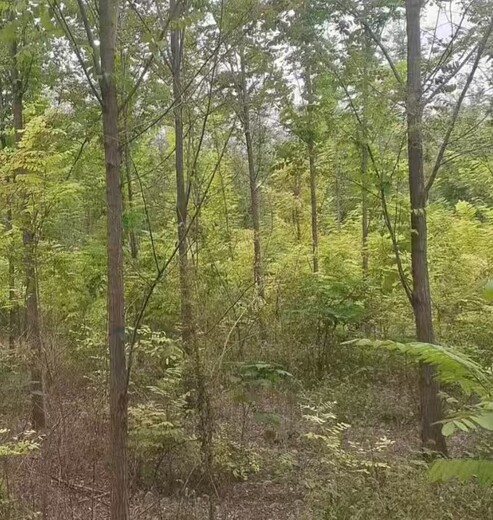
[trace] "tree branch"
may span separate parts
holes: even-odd
[[[227,136],[223,147],[208,182],[205,190],[189,223],[181,240],[175,246],[170,256],[161,267],[158,271],[155,278],[151,283],[147,292],[144,296],[141,307],[134,322],[131,340],[129,346],[127,377],[127,388],[130,381],[130,377],[133,358],[133,353],[137,339],[138,331],[141,325],[149,302],[158,284],[166,272],[167,269],[176,255],[182,242],[187,239],[189,232],[195,221],[208,194],[213,181],[225,154],[231,137],[234,131],[236,121],[234,121]]]
[[[404,85],[404,82],[398,70],[389,53],[382,41],[365,19],[361,17],[359,13],[350,8],[342,2],[338,1],[340,7],[348,12],[367,30],[369,35],[379,48],[384,56],[390,67],[397,81],[400,85]]]
[[[71,42],[78,61],[85,75],[91,90],[101,106],[103,105],[102,99],[98,90],[95,86],[92,80],[78,45],[67,21],[58,3],[58,0],[48,0],[49,5],[52,7],[54,14],[61,28],[64,32],[69,40]]]
[[[97,77],[101,77],[101,65],[99,59],[99,51],[95,43],[95,41],[83,1],[84,0],[76,0],[79,7],[79,11],[83,22],[86,33],[87,39],[92,52],[94,68],[96,73]]]
[[[411,305],[413,301],[412,292],[405,274],[395,231],[392,225],[385,195],[383,184],[383,177],[380,173],[372,148],[368,142],[365,143],[371,162],[380,181],[380,196],[384,221],[389,232],[391,239],[393,250],[396,260],[398,272],[401,284]],[[341,85],[347,97],[353,112],[360,126],[362,123],[361,119],[353,102],[347,87],[340,77],[338,77],[336,72],[336,77]],[[403,145],[402,143],[394,167],[394,172],[399,162]]]
[[[461,30],[467,14],[471,6],[471,4],[463,10],[461,19],[454,33],[447,44],[447,45],[436,65],[429,75],[424,81],[425,84],[433,78],[436,74],[442,65],[445,63],[452,53],[452,46],[456,41]],[[430,57],[428,61],[429,63],[431,58],[431,53],[433,49],[436,38],[437,28],[436,26],[433,38],[433,42],[430,51]],[[437,15],[437,24],[440,14],[440,10]]]
[[[456,105],[451,120],[440,148],[431,174],[426,186],[426,193],[428,194],[435,181],[442,163],[444,155],[446,151],[463,103],[474,77],[493,29],[493,18],[492,18],[484,36],[479,44],[478,44],[476,57]]]

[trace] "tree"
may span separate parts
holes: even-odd
[[[429,277],[426,209],[429,193],[441,168],[465,98],[469,90],[493,29],[493,18],[488,19],[482,36],[473,46],[467,57],[474,58],[470,63],[470,68],[456,102],[453,106],[445,134],[439,147],[429,178],[425,181],[423,150],[423,110],[437,94],[443,92],[451,78],[450,75],[436,80],[440,87],[423,99],[423,81],[421,75],[421,15],[422,5],[419,0],[407,0],[406,5],[407,37],[407,94],[406,105],[408,148],[409,185],[411,220],[411,253],[413,285],[411,299],[416,327],[416,335],[419,342],[432,343],[436,341],[433,324]],[[442,405],[439,395],[439,384],[432,366],[423,363],[420,370],[420,392],[423,447],[447,454],[446,444],[439,423],[442,417]],[[452,77],[456,77],[464,63],[452,67]],[[454,36],[452,43],[459,37]]]
[[[99,46],[97,44],[87,7],[83,0],[78,0],[78,15],[83,24],[89,54],[92,59],[93,72],[99,84],[99,90],[90,74],[82,52],[67,20],[62,5],[56,2],[52,4],[57,20],[71,43],[91,89],[100,105],[102,121],[102,135],[105,165],[106,193],[107,310],[108,324],[107,334],[110,365],[110,425],[109,448],[111,471],[111,501],[110,514],[111,520],[127,520],[129,516],[127,445],[128,441],[128,378],[125,348],[125,313],[123,269],[123,199],[121,189],[121,164],[118,93],[116,79],[116,52],[119,4],[119,0],[99,0],[97,26]]]
[[[288,18],[288,22],[281,25],[290,49],[287,60],[291,63],[294,75],[300,70],[303,83],[303,95],[305,106],[299,108],[297,113],[292,116],[291,128],[305,144],[309,168],[312,255],[312,268],[315,273],[319,271],[319,255],[318,251],[319,233],[319,210],[317,202],[317,139],[321,138],[319,129],[322,109],[320,99],[320,94],[317,90],[316,82],[323,74],[326,64],[330,59],[323,25],[329,20],[332,12],[315,0],[303,0],[297,7],[292,18]]]
[[[421,67],[421,25],[420,21],[422,4],[420,0],[406,0],[407,39],[407,94],[406,103],[408,151],[409,185],[411,220],[411,253],[413,286],[411,299],[415,320],[417,341],[427,343],[435,343],[435,337],[433,325],[428,265],[426,208],[427,198],[424,175],[422,118],[423,114]],[[435,368],[424,362],[420,369],[420,394],[422,427],[421,434],[423,447],[447,455],[447,448],[440,424],[443,414],[438,381],[435,376]]]
[[[250,88],[247,81],[247,60],[244,43],[240,43],[239,54],[239,72],[237,81],[237,85],[239,105],[239,114],[245,141],[248,169],[248,175],[250,191],[251,211],[253,230],[253,236],[254,256],[253,267],[254,279],[258,294],[262,298],[264,298],[264,281],[262,260],[261,243],[260,216],[259,184],[258,171],[256,165],[254,153],[254,147],[251,123],[251,111]]]
[[[270,28],[268,21],[270,12],[263,2],[258,0],[250,0],[246,3],[229,2],[224,17],[225,31],[230,35],[225,41],[229,71],[222,73],[221,78],[225,86],[229,87],[229,91],[233,98],[233,106],[239,121],[244,140],[248,173],[251,221],[253,230],[253,277],[257,294],[263,300],[265,296],[265,289],[261,232],[261,188],[263,177],[265,176],[262,145],[263,120],[275,95],[277,75],[269,40]]]
[[[108,341],[110,357],[110,420],[111,424],[110,449],[112,470],[111,493],[111,520],[126,520],[129,516],[128,489],[127,436],[128,397],[127,392],[127,373],[125,348],[124,288],[123,279],[123,240],[122,217],[123,212],[120,171],[120,147],[118,123],[118,103],[115,73],[115,51],[117,31],[118,0],[99,0],[99,28],[100,34],[101,70],[100,85],[101,93],[106,179],[107,220],[108,297]]]
[[[22,227],[22,232],[24,251],[24,267],[26,283],[25,301],[26,305],[26,336],[31,352],[31,389],[32,425],[35,430],[42,430],[46,424],[43,384],[43,377],[41,365],[42,349],[42,338],[38,297],[38,289],[36,255],[36,226],[34,217],[25,209]],[[13,28],[13,35],[10,42],[12,114],[15,142],[18,147],[22,138],[22,133],[24,126],[23,107],[23,98],[29,78],[22,74],[18,59],[19,53],[17,25],[14,20],[17,15],[15,3],[9,14],[10,23]],[[13,307],[14,288],[15,284],[13,263],[10,259],[9,266],[9,296]],[[14,308],[11,306],[10,315],[9,333],[12,337],[15,319]],[[21,167],[16,174],[12,174],[12,181],[16,180],[14,175],[24,175],[28,173]]]
[[[173,89],[173,105],[175,136],[175,163],[176,185],[176,204],[180,277],[181,305],[181,321],[183,346],[190,355],[192,351],[193,317],[190,282],[190,275],[188,263],[188,243],[187,239],[188,227],[188,202],[189,194],[186,188],[184,156],[184,142],[183,105],[185,101],[183,93],[182,80],[182,62],[184,50],[184,29],[180,25],[183,8],[183,2],[171,0],[169,18],[172,22],[173,26],[170,37],[171,69]]]

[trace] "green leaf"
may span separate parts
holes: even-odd
[[[472,416],[471,419],[483,428],[490,431],[493,431],[493,413],[487,413],[482,415],[476,416]]]
[[[12,42],[15,38],[18,25],[18,22],[14,21],[7,23],[0,29],[0,41],[5,42]]]
[[[456,478],[462,481],[466,481],[475,478],[482,484],[489,484],[493,483],[493,461],[485,460],[463,459],[442,459],[434,462],[429,471],[429,478],[433,481],[447,481],[451,479]]]
[[[485,300],[489,302],[493,302],[493,279],[492,279],[487,282],[483,288],[483,296]]]
[[[448,436],[452,435],[455,431],[456,430],[456,426],[453,421],[446,423],[442,428],[442,432],[444,436]]]
[[[436,367],[438,379],[447,384],[459,385],[466,394],[475,393],[483,397],[493,386],[493,381],[490,373],[479,364],[465,354],[456,349],[443,346],[417,342],[403,343],[387,340],[360,340],[355,344],[362,347],[371,347],[405,354],[415,361],[427,363]]]
[[[454,423],[457,428],[465,432],[469,432],[470,428],[465,423],[465,421],[461,420],[455,420]]]

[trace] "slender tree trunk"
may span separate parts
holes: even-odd
[[[100,45],[102,74],[100,80],[104,142],[106,181],[107,226],[108,314],[108,341],[110,361],[110,437],[111,491],[110,520],[129,520],[127,443],[128,404],[127,381],[127,368],[125,349],[124,292],[123,267],[123,232],[122,221],[123,203],[121,189],[120,166],[121,159],[119,138],[117,89],[114,75],[115,69],[115,52],[117,28],[118,4],[117,0],[99,0]]]
[[[127,187],[127,196],[128,208],[131,216],[134,208],[132,178],[132,167],[130,153],[130,146],[128,140],[128,112],[126,106],[123,111],[123,130],[125,142],[123,144],[126,183]],[[138,255],[138,243],[135,231],[133,228],[133,224],[130,220],[129,239],[130,251],[133,259],[137,259]]]
[[[13,254],[13,247],[10,246],[8,256],[8,281],[9,303],[9,349],[14,349],[19,332],[18,315],[18,308],[16,299],[15,280],[15,266]],[[12,216],[11,199],[10,194],[8,195],[5,228],[8,233],[12,231],[13,227],[12,222]],[[0,140],[1,150],[6,148],[5,126],[2,119],[2,125],[0,133]],[[6,179],[9,184],[14,182],[14,174]],[[3,114],[4,109],[3,98],[0,108]]]
[[[174,107],[176,188],[177,201],[176,205],[177,215],[179,267],[180,273],[182,343],[185,350],[190,355],[192,351],[193,321],[188,259],[187,228],[188,195],[185,186],[183,116],[183,94],[181,80],[183,46],[182,29],[176,28],[171,32],[170,44],[173,85]],[[180,18],[181,14],[180,4],[175,0],[170,0],[170,17],[176,20]]]
[[[427,197],[424,178],[422,120],[421,39],[420,19],[422,0],[406,0],[407,38],[408,38],[407,107],[409,182],[411,210],[411,249],[413,282],[412,303],[418,341],[431,343],[435,341],[433,326],[427,255],[427,222],[426,211]],[[420,368],[420,391],[422,434],[422,447],[444,454],[448,452],[439,422],[442,418],[442,404],[439,394],[439,385],[435,377],[435,370],[431,365],[423,364]]]
[[[11,254],[8,255],[9,273],[8,277],[9,295],[9,348],[14,350],[19,331],[18,322],[18,310],[16,298],[15,281],[15,268],[14,261]],[[7,211],[7,224],[6,226],[8,231],[12,231],[12,212],[10,208]]]
[[[9,303],[9,349],[14,349],[19,332],[18,323],[18,309],[16,300],[15,281],[15,265],[13,255],[12,253],[13,247],[11,247],[8,256],[8,281]],[[7,233],[11,232],[13,228],[12,223],[12,217],[11,200],[10,195],[7,201],[7,207],[5,225],[5,229]],[[5,123],[2,116],[0,132],[0,146],[2,150],[6,148]],[[0,93],[0,111],[3,115],[5,109],[3,97]],[[9,176],[6,183],[10,183],[14,182],[14,177]],[[2,85],[0,83],[0,89],[3,89]]]
[[[134,204],[132,178],[132,160],[130,152],[129,131],[129,102],[126,102],[123,107],[122,114],[122,123],[123,141],[121,144],[123,151],[125,170],[125,176],[127,191],[127,199],[128,207],[131,217],[133,214]],[[137,259],[138,255],[138,242],[134,228],[130,218],[129,227],[129,241],[131,256],[133,259]],[[123,72],[123,77],[127,80],[127,69],[126,56],[122,49],[120,56],[120,60],[122,64]],[[126,91],[124,98],[129,94]],[[125,211],[125,207],[123,206],[123,211]],[[126,202],[123,199],[123,204]]]
[[[294,198],[293,221],[296,231],[296,239],[298,243],[301,243],[301,233],[300,212],[299,207],[300,203],[301,189],[300,174],[299,176],[297,169],[295,172],[294,179],[293,198]]]
[[[215,487],[213,473],[213,438],[214,428],[213,414],[206,376],[203,367],[200,350],[195,332],[190,280],[190,269],[188,256],[187,233],[188,192],[185,187],[183,103],[184,99],[181,79],[184,38],[182,29],[174,28],[171,33],[170,43],[173,85],[175,133],[175,157],[177,208],[177,221],[179,246],[178,250],[179,256],[181,304],[182,340],[185,351],[190,356],[194,378],[193,387],[191,381],[185,381],[185,385],[195,390],[196,398],[195,402],[199,417],[199,428],[201,439],[201,449],[204,473],[209,480],[211,485],[209,518],[214,519],[213,495]],[[183,11],[183,3],[178,0],[170,0],[170,19],[179,20]]]
[[[24,257],[24,262],[26,274],[26,332],[27,340],[31,350],[32,355],[31,366],[31,394],[32,420],[33,428],[37,431],[43,429],[46,423],[43,386],[41,364],[42,344],[37,291],[37,272],[36,274],[35,237],[34,232],[25,227],[23,231]]]
[[[367,278],[368,274],[369,259],[368,244],[369,220],[368,197],[368,189],[369,185],[368,178],[368,110],[369,71],[368,68],[371,57],[370,37],[365,28],[363,38],[364,38],[363,47],[364,54],[362,92],[362,103],[363,101],[361,130],[362,138],[361,150],[362,204],[362,269],[364,278]]]
[[[262,261],[261,248],[260,215],[260,205],[258,185],[258,172],[256,171],[251,128],[250,105],[247,80],[246,79],[246,65],[243,50],[241,48],[240,65],[240,78],[242,109],[242,120],[246,146],[250,189],[252,222],[254,235],[253,239],[254,251],[254,264],[253,268],[255,285],[259,296],[264,299],[264,282]]]
[[[313,128],[314,123],[313,119],[314,99],[313,88],[311,74],[311,68],[307,59],[307,63],[305,71],[305,83],[308,105],[308,133],[307,148],[309,160],[310,186],[311,222],[312,246],[313,273],[317,273],[319,269],[318,260],[318,221],[317,198],[317,189],[315,151],[314,129]]]
[[[337,230],[340,231],[341,229],[343,215],[342,214],[342,203],[341,198],[342,200],[341,187],[341,181],[339,171],[339,163],[337,157],[336,160],[335,183],[336,212],[336,218]]]
[[[42,430],[46,424],[41,362],[42,343],[37,288],[37,279],[35,249],[36,239],[33,218],[26,212],[23,225],[24,265],[26,280],[26,338],[31,351],[31,393],[32,425],[35,430]],[[19,73],[17,59],[17,42],[14,38],[11,47],[11,56],[12,66],[11,70],[12,88],[12,105],[13,123],[16,143],[20,143],[23,126],[23,94],[22,83]],[[9,297],[13,299],[15,295],[13,262],[9,264]],[[15,314],[10,314],[10,324],[12,328],[9,334],[13,334]]]
[[[364,278],[368,277],[369,259],[368,244],[369,222],[368,199],[368,184],[367,180],[368,174],[368,150],[364,144],[361,151],[361,163],[362,185],[362,191],[361,195],[362,199],[362,254],[362,270]]]
[[[9,349],[14,349],[16,341],[20,332],[18,325],[18,308],[16,300],[15,285],[15,265],[12,251],[14,247],[10,247],[8,258],[9,273],[8,277],[9,303]],[[6,149],[5,120],[6,103],[3,92],[5,87],[0,83],[0,101],[1,123],[0,143],[2,149]],[[12,219],[11,196],[7,201],[7,206],[5,228],[8,233],[12,230]],[[14,77],[11,80],[15,80],[18,73],[16,65],[16,42],[14,41],[11,51],[12,64]],[[8,183],[14,182],[15,175],[6,179]]]

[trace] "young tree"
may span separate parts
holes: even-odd
[[[302,71],[300,75],[303,82],[302,94],[305,105],[298,110],[291,125],[292,129],[305,144],[309,168],[312,257],[312,268],[315,273],[319,271],[319,255],[318,251],[319,235],[319,210],[317,202],[317,141],[320,137],[319,131],[321,116],[320,97],[315,84],[317,80],[325,71],[325,63],[329,60],[328,51],[324,27],[331,15],[331,10],[328,10],[316,0],[303,0],[296,7],[293,16],[288,16],[281,26],[286,37],[288,47],[287,59],[292,65],[293,72],[296,76],[299,70]]]
[[[173,105],[175,136],[175,163],[176,185],[176,205],[178,236],[178,248],[180,276],[182,341],[184,348],[189,355],[192,351],[193,317],[188,259],[188,243],[187,239],[188,227],[188,200],[189,196],[185,180],[184,141],[183,107],[184,101],[184,96],[182,84],[182,66],[184,47],[184,28],[180,27],[180,22],[184,6],[182,1],[170,0],[169,17],[173,26],[170,37],[171,70],[173,89]]]
[[[108,344],[110,363],[110,425],[109,448],[111,471],[111,495],[110,516],[111,520],[127,520],[129,516],[127,445],[128,441],[128,384],[127,363],[125,349],[125,319],[123,265],[123,201],[121,189],[121,162],[118,94],[116,78],[116,50],[118,26],[119,0],[99,0],[97,22],[93,24],[89,14],[91,12],[84,0],[77,0],[78,18],[82,23],[86,37],[84,53],[66,17],[64,6],[55,1],[52,5],[56,18],[70,42],[91,89],[101,108],[102,126],[102,137],[105,161],[107,228],[107,302]],[[99,85],[99,89],[90,73],[84,57],[87,53],[92,59],[91,67]]]
[[[111,424],[110,447],[112,471],[111,488],[111,504],[110,515],[112,520],[127,520],[129,516],[128,489],[127,436],[127,417],[128,403],[125,346],[124,288],[123,277],[123,240],[122,217],[123,212],[120,171],[120,145],[118,123],[118,101],[115,74],[115,55],[118,15],[118,0],[99,0],[100,66],[100,84],[102,111],[106,181],[107,227],[108,295],[108,342],[110,357],[110,418]]]
[[[261,183],[265,174],[264,167],[262,134],[265,116],[275,96],[277,73],[271,46],[269,25],[265,22],[269,17],[269,9],[259,0],[250,0],[246,3],[234,1],[229,2],[224,14],[224,28],[229,37],[224,39],[229,71],[221,73],[221,80],[229,89],[233,102],[235,112],[239,121],[244,140],[248,173],[248,181],[250,197],[250,209],[253,232],[253,277],[257,294],[261,298],[265,298],[265,289],[261,232]]]
[[[413,283],[411,297],[418,341],[432,344],[436,340],[433,324],[429,277],[426,209],[429,193],[443,164],[445,155],[465,98],[469,90],[493,30],[493,18],[488,19],[482,35],[477,42],[473,40],[472,48],[460,65],[452,65],[452,73],[440,78],[431,73],[439,87],[429,93],[431,89],[427,87],[428,97],[423,97],[421,23],[422,3],[418,0],[406,0],[407,42],[407,95],[406,104],[408,151],[409,185],[411,220],[411,255]],[[425,179],[423,149],[423,111],[427,104],[431,103],[436,95],[446,90],[448,82],[455,78],[466,62],[470,67],[459,95],[452,109],[450,119],[428,179]],[[422,433],[422,442],[424,447],[446,454],[447,449],[440,422],[442,418],[442,404],[439,395],[439,386],[433,367],[423,363],[420,372],[420,390]],[[458,29],[451,42],[459,41]]]
[[[239,116],[242,126],[245,142],[247,157],[249,185],[250,189],[251,211],[253,230],[254,262],[253,266],[254,278],[258,294],[262,299],[264,296],[264,282],[261,247],[260,212],[259,186],[258,169],[256,165],[251,120],[251,110],[250,87],[247,80],[247,59],[244,42],[241,42],[239,48],[239,71],[237,85],[239,105]]]
[[[27,341],[31,351],[31,405],[32,425],[35,430],[42,430],[46,424],[42,368],[41,369],[42,340],[38,294],[38,287],[36,257],[36,225],[34,216],[24,207],[23,213],[22,232],[24,251],[24,267],[26,284],[25,301],[26,308],[25,321]],[[19,46],[19,34],[26,31],[26,22],[15,1],[8,11],[8,22],[12,30],[9,42],[11,102],[11,109],[15,143],[18,147],[21,141],[24,124],[24,96],[29,80],[29,71],[23,69],[20,65],[19,55],[22,49],[22,42]],[[9,293],[10,303],[13,307],[15,293],[14,266],[11,259],[9,265]],[[9,323],[11,342],[14,329],[15,317],[14,310],[11,306]],[[15,175],[28,175],[25,169],[21,168],[13,174],[11,181],[15,180]],[[23,206],[27,206],[27,200],[23,200]]]
[[[423,91],[421,75],[421,14],[422,4],[421,0],[406,0],[407,42],[407,96],[406,103],[408,151],[409,185],[411,220],[411,237],[412,287],[412,304],[415,321],[417,340],[430,344],[435,342],[432,314],[428,264],[426,205],[427,197],[424,174],[423,145]],[[421,432],[423,447],[447,455],[447,449],[440,422],[443,416],[442,403],[439,394],[439,384],[435,376],[435,370],[431,365],[422,364],[420,370],[420,395],[422,428]]]

